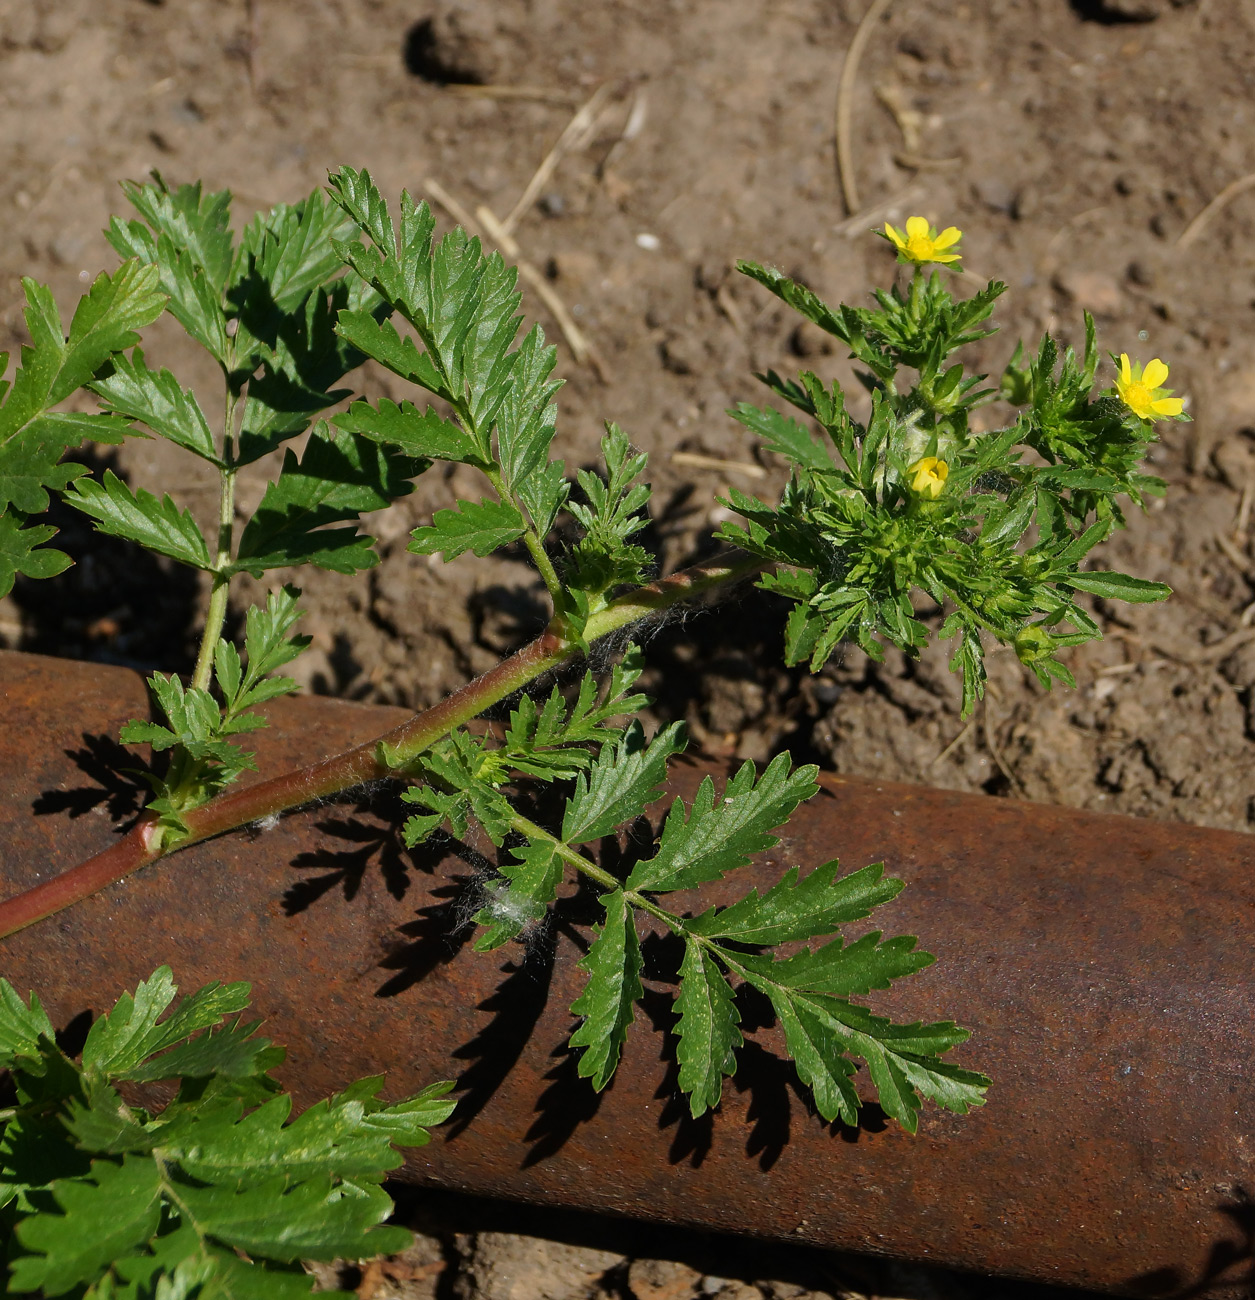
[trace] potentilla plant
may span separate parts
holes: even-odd
[[[91,287],[65,336],[48,290],[27,282],[29,345],[0,414],[0,587],[65,567],[39,514],[53,490],[108,532],[208,575],[211,596],[193,677],[152,676],[154,719],[128,722],[121,739],[165,756],[149,805],[132,828],[95,859],[0,906],[0,933],[11,933],[180,848],[382,777],[400,782],[411,813],[399,829],[407,844],[478,828],[498,850],[497,876],[479,887],[477,949],[525,941],[550,912],[564,876],[582,876],[601,891],[571,1043],[593,1088],[612,1079],[642,991],[639,924],[659,924],[681,941],[675,1007],[679,1087],[696,1117],[717,1106],[742,1042],[738,989],[750,987],[770,1000],[787,1051],[825,1120],[857,1121],[856,1061],[863,1062],[881,1107],[913,1132],[923,1098],[960,1113],[983,1102],[987,1079],[944,1058],[968,1034],[952,1022],[896,1025],[855,1000],[931,963],[912,937],[840,936],[903,888],[877,864],[843,875],[835,861],[693,916],[669,896],[732,874],[774,843],[794,809],[817,790],[816,770],[779,755],[760,771],[747,762],[722,786],[707,776],[690,805],[676,800],[646,838],[640,831],[686,738],[680,724],[647,733],[640,720],[642,651],[631,645],[612,667],[557,677],[633,627],[706,592],[751,579],[790,602],[783,656],[817,670],[848,640],[878,658],[889,643],[914,656],[935,635],[952,641],[967,714],[982,693],[987,649],[1007,645],[1044,685],[1073,682],[1062,654],[1101,631],[1077,595],[1150,602],[1168,594],[1162,585],[1084,566],[1092,550],[1123,522],[1120,503],[1164,491],[1141,467],[1157,417],[1183,419],[1180,401],[1161,392],[1166,366],[1122,359],[1113,390],[1095,391],[1099,361],[1090,317],[1081,356],[1046,337],[1031,359],[1019,347],[998,383],[988,386],[959,359],[964,347],[987,336],[1000,282],[958,299],[942,276],[960,268],[961,233],[915,218],[883,232],[911,272],[870,306],[828,306],[803,285],[752,262],[739,269],[847,347],[872,400],[866,424],[851,417],[842,386],[811,373],[759,376],[784,407],[740,405],[731,414],[792,472],[778,503],[733,492],[724,555],[657,580],[641,540],[650,501],[645,459],[613,423],[601,443],[602,471],[569,471],[555,455],[555,354],[537,325],[521,336],[515,272],[459,229],[437,238],[430,209],[403,193],[396,218],[367,173],[343,167],[303,203],[257,215],[233,240],[227,194],[155,182],[125,187],[139,219],[113,221],[107,238],[126,261]],[[305,564],[351,575],[378,562],[359,520],[401,498],[435,461],[463,464],[482,474],[483,497],[453,502],[412,533],[411,551],[447,559],[511,547],[529,559],[547,590],[552,615],[539,637],[475,681],[371,743],[296,771],[236,785],[253,760],[240,737],[266,723],[256,708],[296,685],[278,672],[303,649],[293,571]],[[107,472],[97,480],[60,457],[85,438],[112,443],[142,433],[167,439],[215,467],[221,488],[217,530],[207,538],[187,509]],[[198,396],[141,352],[138,332],[166,310],[219,364],[221,393]],[[241,646],[222,635],[233,577],[280,575],[265,605],[247,610]],[[419,403],[357,396],[341,381],[368,357],[412,385]],[[266,458],[275,468],[259,507],[242,518],[233,487],[240,467]],[[973,432],[970,412],[998,400],[1014,412],[1003,429]],[[53,408],[83,386],[100,400],[97,414],[64,414]],[[634,828],[612,871],[588,846]],[[466,724],[505,701],[506,724],[485,732]],[[560,791],[553,816],[536,813],[536,788]],[[946,611],[938,628],[915,611],[929,601]]]

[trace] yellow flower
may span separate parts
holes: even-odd
[[[1168,395],[1172,391],[1160,387],[1169,375],[1169,367],[1156,357],[1143,366],[1139,363],[1131,364],[1128,354],[1123,352],[1120,356],[1120,371],[1116,381],[1117,393],[1128,409],[1141,420],[1180,416],[1183,409],[1183,400]]]
[[[962,232],[956,227],[948,227],[939,234],[923,217],[913,216],[907,219],[904,233],[886,222],[884,234],[898,249],[900,261],[909,262],[919,265],[932,262],[945,264],[959,261],[961,254],[945,251],[956,245],[962,237]]]
[[[948,474],[949,468],[946,462],[935,457],[928,456],[917,461],[909,467],[907,472],[912,476],[910,484],[912,490],[922,496],[935,501],[942,493]]]

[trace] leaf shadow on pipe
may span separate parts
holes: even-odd
[[[102,808],[114,823],[128,822],[138,815],[150,791],[142,775],[155,769],[134,750],[122,745],[112,735],[83,732],[81,747],[62,751],[86,779],[87,783],[67,789],[42,790],[30,806],[36,816],[65,814],[74,819]]]
[[[1198,1279],[1191,1282],[1184,1277],[1179,1269],[1169,1267],[1149,1271],[1131,1278],[1127,1284],[1129,1294],[1148,1296],[1170,1296],[1175,1300],[1190,1300],[1218,1292],[1235,1296],[1255,1296],[1255,1196],[1244,1186],[1238,1185],[1230,1189],[1228,1198],[1215,1206],[1215,1211],[1230,1221],[1239,1234],[1237,1241],[1227,1236],[1213,1243],[1207,1263]]]

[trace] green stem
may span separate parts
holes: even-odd
[[[223,462],[220,472],[218,531],[211,594],[191,684],[193,688],[208,690],[215,652],[224,625],[228,604],[230,574],[226,572],[232,557],[236,468],[233,463],[234,427],[239,395],[228,382],[224,421]]]
[[[528,522],[526,526],[523,539],[549,593],[553,608],[556,612],[562,608],[564,588],[561,580],[535,528]],[[526,518],[526,514],[508,491],[500,470],[495,468],[484,471],[499,499],[514,504]]]
[[[516,813],[510,824],[513,830],[532,839],[551,844],[556,855],[579,872],[610,891],[622,888],[622,882],[540,825]],[[646,912],[663,922],[675,933],[686,936],[688,932],[681,918],[659,907],[649,899],[636,891],[624,888],[624,895],[629,904]]]
[[[379,737],[337,756],[249,786],[233,788],[202,805],[180,814],[186,833],[174,840],[151,813],[144,813],[129,833],[92,858],[0,905],[0,939],[84,899],[108,885],[176,850],[319,799],[335,796],[369,780],[392,777],[397,766],[411,760],[449,732],[551,670],[580,657],[579,646],[548,632],[433,707]],[[759,573],[769,563],[753,556],[728,554],[679,572],[622,596],[590,619],[585,634],[589,645],[641,620],[711,590]]]

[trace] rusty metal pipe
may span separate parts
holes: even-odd
[[[868,1114],[858,1131],[822,1124],[772,1053],[771,1029],[758,1033],[716,1117],[683,1119],[660,1029],[671,1021],[666,987],[651,986],[613,1087],[596,1098],[562,1051],[577,983],[578,932],[557,923],[533,948],[485,957],[468,951],[461,882],[475,873],[474,858],[400,855],[370,807],[337,802],[287,817],[271,831],[248,831],[191,848],[0,944],[0,972],[20,989],[37,988],[56,1023],[102,1007],[165,961],[186,989],[212,979],[249,979],[269,1034],[293,1048],[290,1087],[304,1103],[363,1073],[387,1071],[395,1095],[457,1073],[466,1092],[455,1121],[403,1171],[412,1182],[920,1260],[1132,1295],[1249,1294],[1255,1226],[1255,996],[1251,975],[1255,840],[1236,834],[829,776],[774,852],[743,874],[765,889],[787,864],[811,867],[838,855],[851,868],[882,858],[910,886],[877,923],[918,935],[939,963],[875,1002],[898,1018],[955,1016],[975,1031],[958,1058],[995,1078],[987,1108],[963,1119],[928,1110],[914,1139]],[[0,652],[0,835],[5,893],[28,887],[108,845],[132,798],[124,782],[101,785],[119,723],[148,707],[137,673]],[[256,736],[263,771],[314,760],[384,731],[402,712],[314,698],[274,704],[275,728]],[[691,795],[703,769],[691,763],[676,772],[675,792]]]

